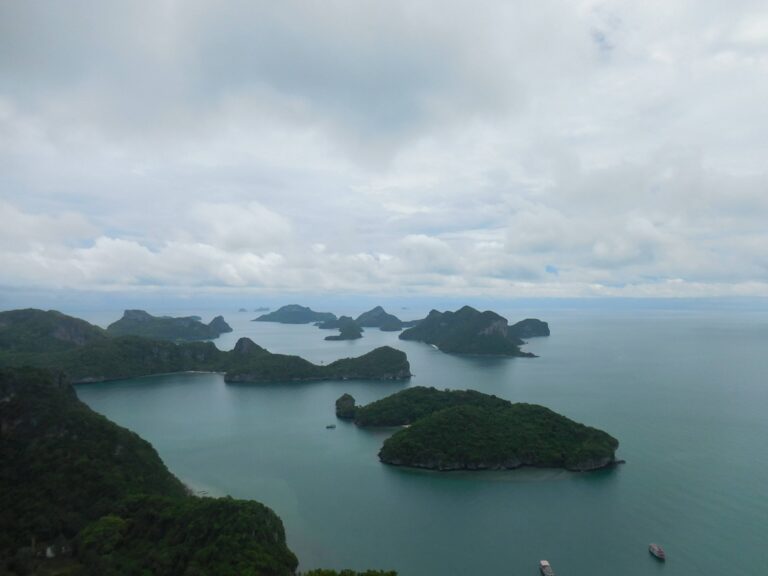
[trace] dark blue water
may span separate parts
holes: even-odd
[[[324,342],[325,332],[312,327],[248,322],[248,314],[225,315],[236,331],[216,341],[221,348],[230,348],[242,334],[275,352],[298,354],[317,362],[360,354],[384,343],[407,351],[415,377],[408,383],[336,382],[306,384],[226,385],[220,375],[200,374],[164,376],[78,387],[79,396],[91,407],[150,440],[173,472],[197,491],[260,500],[274,509],[285,522],[289,544],[301,559],[301,567],[395,568],[402,575],[536,574],[538,559],[548,558],[560,576],[635,575],[768,574],[768,314],[743,311],[594,311],[534,313],[551,322],[552,337],[530,341],[527,349],[541,356],[535,359],[485,359],[447,356],[423,344],[398,341],[396,334],[367,329],[364,339],[354,342]],[[543,404],[573,419],[607,430],[621,441],[618,456],[628,461],[617,469],[585,474],[548,470],[446,474],[391,468],[378,463],[377,450],[390,431],[364,431],[341,421],[333,431],[335,398],[347,391],[363,404],[411,385],[477,389],[512,400]],[[646,552],[651,541],[663,544],[670,559],[662,565]],[[511,321],[523,317],[517,312],[508,314]]]

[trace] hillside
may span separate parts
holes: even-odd
[[[297,356],[273,354],[261,348],[248,350],[254,344],[246,338],[242,338],[238,343],[240,352],[237,346],[229,360],[229,366],[225,376],[225,382],[254,382],[338,380],[343,379],[388,380],[406,379],[410,377],[410,365],[404,352],[386,346],[380,347],[359,357],[340,359],[325,365],[317,365]]]
[[[169,472],[150,444],[92,411],[79,401],[68,382],[47,372],[32,369],[0,370],[0,377],[0,503],[0,573],[21,574],[43,572],[48,564],[56,564],[61,574],[160,574],[167,575],[198,574],[225,575],[234,574],[290,575],[298,563],[286,545],[282,522],[272,511],[259,503],[227,499],[206,499],[189,496],[181,483]]]
[[[380,460],[388,464],[445,471],[459,470],[513,469],[523,466],[563,468],[575,471],[595,470],[614,464],[618,441],[604,432],[575,422],[544,407],[530,404],[510,404],[499,406],[464,404],[440,410],[417,420],[409,427],[398,432],[386,440],[379,454]]]
[[[382,399],[361,407],[356,407],[354,414],[355,423],[362,427],[389,426],[399,426],[408,425],[422,418],[440,410],[461,405],[469,405],[489,407],[509,406],[508,401],[472,390],[451,390],[441,391],[432,387],[428,388],[416,386],[406,389]],[[350,412],[349,405],[345,411]]]

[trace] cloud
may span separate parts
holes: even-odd
[[[532,4],[485,1],[472,5],[419,2],[174,2],[93,3],[77,1],[0,3],[0,215],[6,224],[0,234],[4,286],[48,288],[282,290],[505,295],[768,295],[766,257],[768,118],[768,14],[761,3],[746,1],[730,7],[673,0],[629,4],[612,0],[546,1]]]

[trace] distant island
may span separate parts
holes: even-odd
[[[511,402],[475,391],[440,391],[433,388],[413,387],[362,407],[356,407],[352,396],[339,398],[335,407],[340,418],[353,418],[358,427],[408,425],[386,440],[379,454],[380,460],[387,464],[444,471],[463,470],[515,469],[523,466],[563,468],[574,471],[589,471],[616,464],[615,453],[619,442],[603,431],[577,423],[542,406]]]
[[[356,322],[362,327],[377,327],[384,331],[400,331],[403,327],[403,322],[397,317],[388,313],[380,306],[376,307],[358,316]]]
[[[300,357],[271,353],[257,345],[247,338],[241,338],[228,359],[229,366],[225,375],[225,382],[245,382],[249,383],[289,381],[346,380],[403,380],[411,377],[410,366],[405,353],[387,346],[380,347],[359,357],[340,359],[325,365],[316,365]]]
[[[107,333],[112,336],[121,336],[132,335],[161,340],[179,341],[206,340],[218,338],[222,333],[232,332],[232,328],[228,325],[222,316],[217,316],[208,324],[202,323],[197,316],[184,317],[154,316],[142,310],[125,310],[122,318],[107,327]]]
[[[454,312],[440,312],[433,309],[427,317],[415,326],[404,331],[399,335],[399,339],[421,341],[435,346],[440,350],[447,353],[481,355],[533,357],[531,353],[521,351],[520,346],[524,343],[522,339],[510,331],[507,319],[492,311],[481,312],[469,306],[465,306]],[[534,326],[530,323],[540,321],[526,320],[524,326]]]
[[[516,323],[509,327],[508,333],[511,338],[523,339],[527,339],[535,337],[546,337],[550,335],[550,330],[547,322],[542,321],[538,319],[526,319]]]
[[[324,312],[316,312],[307,307],[295,304],[283,306],[273,312],[256,317],[253,321],[266,322],[274,322],[288,324],[304,324],[316,322],[323,322],[327,320],[336,320],[335,314]]]
[[[85,321],[54,311],[28,309],[0,313],[0,367],[32,366],[65,372],[76,383],[95,382],[155,374],[190,371],[224,372],[226,382],[276,382],[342,379],[392,380],[410,378],[410,365],[404,352],[388,347],[381,347],[357,358],[341,359],[324,366],[317,366],[298,356],[273,354],[246,338],[240,338],[233,351],[221,351],[211,342],[174,342],[151,339],[139,336],[111,336],[104,330]]]

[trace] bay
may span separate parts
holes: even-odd
[[[551,337],[531,340],[525,348],[539,355],[536,359],[496,359],[449,356],[421,343],[398,341],[397,335],[367,328],[364,339],[352,342],[324,342],[329,333],[313,327],[250,322],[249,314],[224,314],[235,330],[215,341],[221,349],[231,348],[238,337],[247,336],[273,352],[297,354],[318,363],[358,355],[386,343],[407,352],[415,377],[405,383],[341,381],[303,384],[227,385],[219,374],[178,374],[78,386],[78,396],[95,410],[151,441],[171,470],[196,491],[258,500],[273,508],[285,522],[289,545],[300,558],[302,568],[395,568],[401,575],[536,574],[538,559],[548,558],[559,575],[768,573],[768,419],[764,416],[768,400],[768,315],[762,310],[547,310],[498,310],[512,321],[533,315],[550,321]],[[618,456],[628,462],[615,469],[583,474],[551,470],[468,473],[440,473],[392,468],[379,463],[376,452],[392,430],[362,430],[334,418],[334,401],[346,391],[363,404],[416,384],[455,389],[471,388],[512,400],[542,404],[573,419],[605,430],[621,440]],[[663,544],[670,558],[663,565],[646,552],[649,541]],[[212,313],[191,310],[209,320]]]

